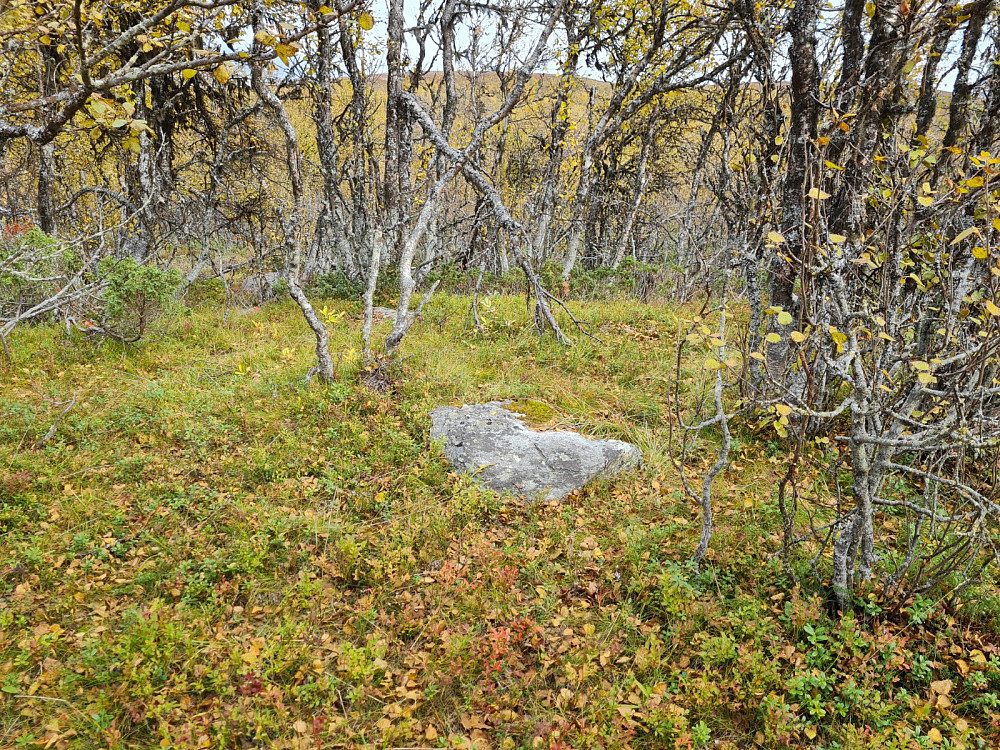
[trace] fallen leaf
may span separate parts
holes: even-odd
[[[939,695],[948,695],[952,688],[953,684],[952,680],[948,679],[931,682],[930,687],[932,692]]]

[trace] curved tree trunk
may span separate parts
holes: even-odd
[[[282,102],[268,86],[263,77],[262,65],[254,62],[251,66],[253,88],[264,103],[276,116],[283,135],[286,154],[286,165],[292,193],[293,204],[286,228],[286,240],[290,256],[289,270],[287,279],[290,295],[298,305],[315,336],[317,365],[311,369],[307,378],[317,375],[324,383],[333,380],[334,374],[333,362],[329,352],[329,340],[325,325],[316,313],[300,285],[302,257],[300,230],[304,187],[301,166],[301,155],[296,130]],[[259,18],[260,6],[255,9],[255,21]]]

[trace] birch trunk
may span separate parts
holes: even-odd
[[[314,334],[317,365],[310,369],[307,379],[315,375],[323,382],[333,381],[334,367],[330,354],[328,334],[324,322],[319,318],[300,285],[302,255],[300,229],[304,188],[301,166],[301,154],[296,130],[282,102],[263,79],[262,64],[253,62],[251,69],[253,88],[264,103],[276,115],[283,135],[286,154],[285,160],[292,193],[293,204],[286,228],[286,241],[290,256],[289,270],[287,279],[290,295],[299,306],[303,315]],[[255,9],[255,24],[261,13],[259,4]]]

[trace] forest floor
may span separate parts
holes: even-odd
[[[700,530],[700,509],[685,497],[668,453],[675,345],[680,309],[628,301],[580,305],[598,337],[565,349],[535,335],[522,298],[486,299],[482,333],[464,330],[469,299],[440,295],[412,330],[394,388],[379,394],[358,385],[360,313],[357,303],[327,303],[338,381],[328,386],[302,381],[315,355],[307,328],[291,303],[224,315],[216,304],[197,305],[136,346],[95,345],[50,326],[18,331],[12,339],[13,364],[0,367],[0,747],[91,748],[780,748],[980,748],[1000,746],[1000,658],[995,597],[955,612],[926,601],[888,617],[876,602],[842,618],[832,617],[806,564],[795,584],[777,556],[781,526],[774,490],[788,460],[780,447],[761,435],[737,432],[732,465],[716,482],[716,532],[708,560],[697,571],[688,563]],[[495,495],[452,473],[427,437],[431,407],[514,397],[536,424],[634,441],[645,453],[645,468],[554,503],[527,503]],[[696,457],[695,482],[714,458],[708,443]]]

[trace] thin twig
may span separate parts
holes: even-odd
[[[32,450],[39,450],[48,440],[52,438],[56,431],[58,426],[63,418],[72,408],[76,402],[76,393],[74,393],[66,408],[60,413],[46,434],[35,443]]]

